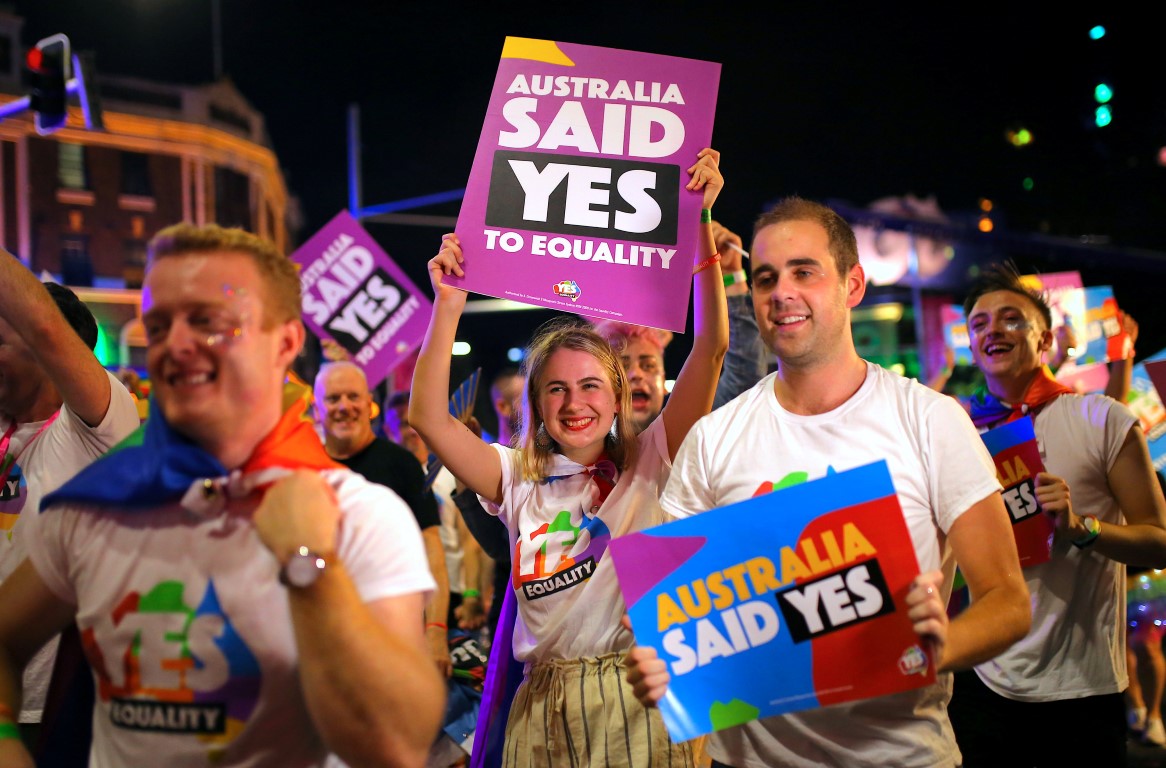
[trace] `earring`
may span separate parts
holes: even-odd
[[[554,447],[554,442],[550,437],[545,427],[545,422],[540,424],[535,434],[534,441],[535,446],[540,449],[546,451],[553,451]]]
[[[610,442],[615,443],[619,443],[618,420],[618,413],[613,421],[607,437]]]

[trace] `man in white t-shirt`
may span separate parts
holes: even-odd
[[[791,197],[758,219],[752,246],[753,300],[761,337],[778,358],[779,369],[739,397],[699,421],[679,451],[661,503],[667,513],[680,518],[743,500],[788,482],[817,478],[882,459],[887,460],[922,571],[906,599],[916,631],[930,642],[939,672],[968,667],[992,657],[1024,635],[1029,625],[1027,597],[992,462],[963,411],[956,402],[859,358],[853,343],[849,312],[864,298],[865,280],[851,227],[828,207]],[[960,757],[945,710],[951,677],[942,674],[934,685],[913,691],[760,720],[710,735],[708,750],[718,765],[748,768],[775,766],[959,766]],[[629,678],[644,703],[659,701],[668,686],[667,666],[650,648],[634,649]],[[973,608],[949,624],[945,609],[952,559],[953,554],[978,600]]]
[[[40,500],[137,428],[139,421],[135,404],[127,389],[102,367],[92,351],[97,341],[97,325],[89,309],[67,288],[54,284],[42,285],[27,268],[6,252],[0,251],[0,380],[0,531],[0,581],[6,580],[24,558]],[[18,718],[29,746],[33,746],[45,703],[56,645],[50,642],[29,664],[24,675],[23,700]],[[11,713],[0,713],[0,723],[11,722]]]
[[[1041,360],[1052,344],[1051,313],[1045,298],[1025,288],[1012,264],[984,270],[965,300],[973,359],[984,375],[987,387],[968,403],[976,425],[985,430],[1026,415],[1032,418],[1045,471],[1036,477],[1035,496],[1044,512],[1056,516],[1056,532],[1050,560],[1023,570],[1032,599],[1032,632],[1002,654],[956,677],[950,715],[967,765],[1125,765],[1126,729],[1122,692],[1128,685],[1125,651],[1126,617],[1125,564],[1166,567],[1166,507],[1138,421],[1125,406],[1104,395],[1080,395],[1054,381]],[[1068,723],[1081,730],[1071,738],[1049,736]]]
[[[0,704],[12,707],[20,695],[19,670],[39,646],[75,619],[97,684],[90,766],[319,766],[332,751],[350,764],[421,765],[442,714],[444,688],[426,653],[420,618],[426,597],[433,588],[416,523],[401,499],[336,464],[325,454],[306,412],[307,392],[284,391],[285,373],[304,343],[298,271],[274,245],[242,231],[180,224],[154,237],[143,292],[143,314],[154,409],[144,428],[119,448],[46,499],[25,561],[0,588]],[[0,739],[0,766],[32,766],[29,755],[16,740]]]

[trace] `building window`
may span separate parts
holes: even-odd
[[[135,152],[121,152],[121,194],[126,195],[144,197],[153,197],[153,192],[149,172],[149,155]]]
[[[125,287],[131,289],[140,289],[143,283],[147,252],[147,242],[142,239],[127,239],[124,244],[123,278],[125,282]]]
[[[92,262],[89,255],[88,236],[84,235],[68,235],[61,238],[61,274],[63,283],[72,286],[92,286],[94,282],[94,275]]]
[[[215,222],[224,227],[239,227],[251,231],[252,225],[250,179],[246,176],[227,168],[218,167],[214,168],[214,188]]]
[[[89,190],[84,148],[83,145],[64,142],[59,142],[58,182],[60,187],[73,190]]]
[[[13,74],[13,53],[12,38],[5,34],[0,34],[0,74],[10,75]]]

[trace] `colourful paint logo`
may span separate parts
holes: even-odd
[[[927,657],[919,646],[911,646],[905,649],[898,662],[900,672],[904,675],[921,674],[926,674],[928,663]]]
[[[573,302],[577,301],[581,294],[580,288],[576,282],[572,280],[564,280],[554,285],[552,289],[556,296],[570,298]]]
[[[551,523],[544,524],[516,543],[512,577],[515,589],[520,589],[526,598],[533,600],[567,589],[590,578],[603,555],[611,538],[608,528],[598,517],[584,517],[579,526],[573,525],[570,511],[562,510]]]
[[[0,486],[0,530],[8,540],[12,540],[14,528],[18,521],[27,495],[26,483],[19,465],[15,464],[12,456],[7,456],[5,461],[0,463],[0,477],[4,478]]]
[[[184,583],[165,580],[146,593],[130,592],[119,603],[111,615],[82,630],[82,641],[88,658],[98,678],[98,697],[109,704],[111,721],[116,727],[141,731],[195,734],[210,743],[215,751],[222,749],[241,732],[256,706],[261,685],[259,664],[222,610],[212,580],[194,609],[186,600]]]

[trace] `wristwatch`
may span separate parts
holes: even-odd
[[[298,588],[307,588],[316,582],[327,567],[327,560],[321,555],[312,551],[307,546],[300,546],[280,569],[279,580],[284,586]]]
[[[1082,517],[1082,525],[1086,529],[1086,533],[1083,537],[1071,541],[1072,545],[1079,549],[1084,549],[1093,545],[1096,541],[1099,535],[1102,526],[1096,516],[1092,515],[1087,515]]]

